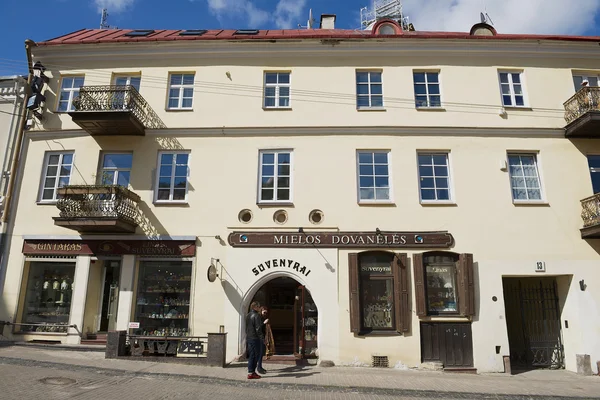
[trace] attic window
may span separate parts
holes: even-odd
[[[473,26],[470,31],[470,35],[473,36],[496,36],[497,33],[495,29],[490,25],[486,23],[478,23]]]
[[[396,30],[395,27],[391,24],[383,24],[379,27],[379,31],[378,33],[382,35],[394,35],[396,34]]]
[[[143,37],[155,32],[154,30],[135,30],[125,34],[124,36],[135,37]]]
[[[239,30],[236,30],[235,34],[242,35],[254,35],[258,34],[259,31],[255,29],[243,29]]]
[[[207,30],[202,30],[198,29],[196,30],[189,30],[183,31],[179,33],[179,36],[200,36],[207,32]]]

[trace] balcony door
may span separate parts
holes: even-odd
[[[594,194],[600,193],[600,155],[588,155],[587,157],[591,180]]]
[[[129,109],[130,107],[129,102],[131,97],[128,90],[125,87],[121,90],[115,90],[113,96],[113,109]],[[141,80],[141,76],[115,76],[113,82],[114,85],[123,87],[130,86],[134,88],[139,92]]]
[[[595,87],[599,86],[599,77],[600,76],[596,75],[578,74],[580,75],[573,75],[573,80],[574,84],[575,92],[577,92],[581,89],[581,85],[584,80],[586,80],[589,82],[588,86],[591,87]]]
[[[117,185],[125,187],[128,187],[130,182],[130,176],[132,165],[132,153],[105,153],[102,157],[102,162],[99,173],[99,184],[106,185]]]

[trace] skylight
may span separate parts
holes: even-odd
[[[235,34],[246,35],[254,35],[258,34],[259,31],[255,29],[240,29],[235,32]]]
[[[189,30],[183,31],[178,34],[181,36],[200,36],[207,32],[207,30],[197,29],[195,30]]]
[[[136,30],[129,32],[123,36],[136,37],[141,37],[146,36],[150,34],[156,32],[153,30]]]

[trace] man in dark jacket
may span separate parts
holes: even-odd
[[[260,305],[258,302],[252,302],[250,311],[247,315],[245,320],[246,326],[246,343],[249,355],[248,362],[248,379],[259,379],[262,377],[256,373],[257,363],[261,353],[262,344],[265,339],[262,328],[263,322],[259,313]]]

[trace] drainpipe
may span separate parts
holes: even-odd
[[[16,141],[15,126],[16,118],[11,118],[8,131],[9,137],[8,137],[4,153],[1,172],[2,176],[0,180],[1,184],[0,186],[1,196],[6,196],[7,188],[7,179],[8,177],[5,173],[8,169],[9,164],[13,158],[14,154],[14,149]],[[14,79],[14,87],[15,99],[13,105],[12,115],[17,115],[17,111],[21,112],[19,107],[20,93],[20,89],[28,82],[20,76],[16,76]],[[23,95],[27,97],[26,90]]]

